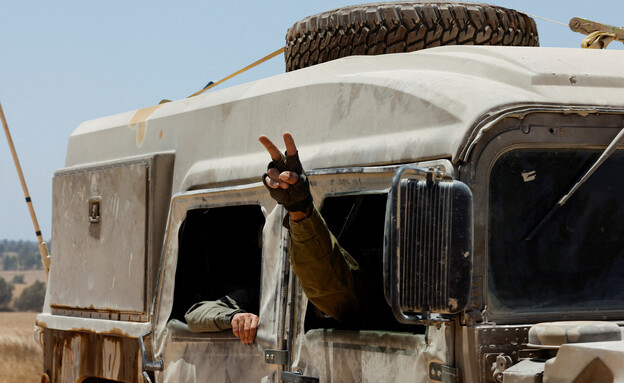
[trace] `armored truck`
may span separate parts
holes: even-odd
[[[615,382],[624,380],[622,330],[624,319],[624,181],[619,177],[624,171],[624,51],[505,46],[440,46],[408,53],[344,57],[242,85],[82,123],[70,136],[65,166],[54,174],[51,265],[43,312],[37,316],[35,336],[44,349],[43,382]],[[277,139],[286,130],[293,134],[310,181],[314,201],[341,245],[371,272],[370,289],[377,293],[368,325],[359,327],[318,317],[289,267],[289,233],[282,223],[286,211],[272,200],[261,181],[269,157],[257,138],[262,134]],[[234,281],[260,289],[258,333],[252,345],[245,345],[229,331],[206,333],[190,332],[183,315],[193,303],[217,298]],[[453,5],[434,6],[439,14]]]

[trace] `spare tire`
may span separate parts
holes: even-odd
[[[351,55],[375,55],[387,53],[409,52],[444,45],[495,45],[518,46],[539,46],[538,35],[534,20],[525,14],[511,9],[478,3],[444,2],[423,3],[409,2],[387,2],[350,6],[329,11],[308,17],[294,24],[287,32],[285,49],[286,71],[291,71]]]

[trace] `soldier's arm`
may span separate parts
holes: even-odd
[[[316,208],[312,206],[310,216],[303,219],[297,220],[290,216],[291,253],[290,257],[292,268],[299,280],[303,290],[308,298],[316,307],[336,320],[343,322],[355,320],[361,309],[354,281],[353,274],[359,272],[359,266],[349,253],[340,246],[334,236],[329,230],[324,220]]]
[[[360,313],[360,304],[356,291],[353,274],[358,271],[357,263],[339,244],[328,228],[320,214],[314,207],[309,189],[309,182],[299,159],[295,141],[290,133],[284,133],[283,137],[286,147],[286,152],[282,153],[267,136],[260,136],[259,140],[266,148],[272,159],[262,180],[273,198],[289,211],[291,243],[291,262],[293,270],[299,279],[304,292],[310,301],[318,308],[335,319],[344,322],[353,319]]]
[[[227,296],[215,301],[206,301],[194,304],[184,316],[190,331],[195,332],[216,332],[232,328],[231,320],[236,313],[244,312],[232,298]]]

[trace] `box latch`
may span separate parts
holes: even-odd
[[[88,219],[90,223],[100,223],[101,219],[101,196],[94,196],[89,198],[89,219]]]

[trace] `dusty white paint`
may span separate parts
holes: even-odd
[[[611,106],[624,107],[624,52],[616,51],[551,48],[507,47],[457,47],[434,48],[408,54],[350,57],[223,90],[211,92],[192,98],[85,122],[76,129],[69,141],[66,166],[74,166],[172,150],[176,152],[173,192],[183,191],[192,186],[257,178],[264,170],[268,157],[256,138],[261,134],[267,134],[279,143],[282,132],[291,130],[300,148],[301,156],[308,169],[360,165],[377,165],[443,157],[456,159],[473,127],[489,112],[514,106],[549,105],[581,105],[583,110],[599,105],[599,99],[610,100]],[[142,136],[137,139],[137,126],[143,126]],[[163,132],[170,140],[160,139]],[[576,82],[569,81],[575,75]]]

